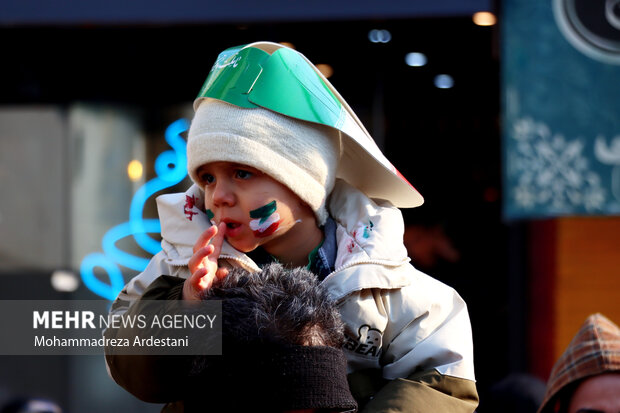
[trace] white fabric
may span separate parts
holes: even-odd
[[[472,336],[467,307],[456,291],[414,268],[409,263],[403,243],[403,223],[400,211],[388,205],[377,205],[360,192],[343,182],[338,180],[330,199],[329,209],[338,226],[337,231],[338,252],[336,261],[337,269],[322,282],[337,302],[346,326],[347,341],[345,348],[350,371],[368,368],[382,368],[384,378],[391,379],[406,377],[416,370],[436,370],[443,374],[474,381]],[[194,215],[190,222],[183,213],[186,196],[198,196],[201,192],[194,186],[185,193],[161,196],[157,200],[162,227],[163,251],[155,256],[146,270],[131,281],[117,299],[132,302],[139,298],[147,285],[160,275],[165,274],[186,278],[190,275],[186,264],[191,256],[191,246],[208,224],[206,215]],[[259,269],[246,255],[237,251],[225,242],[220,257],[223,264],[241,266],[251,271]],[[127,307],[116,309],[122,314]],[[379,346],[373,351],[373,345]]]
[[[327,216],[325,205],[326,198],[333,188],[340,154],[340,135],[337,130],[321,125],[295,119],[261,108],[243,108],[213,99],[207,99],[202,101],[196,112],[189,131],[187,151],[189,175],[195,183],[201,183],[197,174],[198,167],[212,162],[221,161],[233,162],[251,166],[267,174],[290,189],[313,209],[316,215],[319,225],[323,224]]]

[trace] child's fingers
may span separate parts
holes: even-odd
[[[198,300],[201,292],[211,287],[215,279],[219,279],[223,278],[228,274],[228,270],[218,267],[217,261],[220,253],[224,238],[225,228],[226,223],[221,223],[219,227],[211,226],[201,234],[193,248],[193,254],[187,264],[191,274],[190,278],[186,281],[183,287],[183,299]]]
[[[205,268],[201,268],[192,274],[189,281],[193,288],[197,290],[201,290],[201,286],[204,285],[206,275],[207,277],[208,275],[208,270]]]
[[[201,292],[209,287],[212,282],[208,279],[214,277],[210,276],[207,269],[203,267],[194,272],[184,283],[183,287],[182,296],[183,300],[199,300]]]
[[[203,275],[198,277],[197,280],[197,287],[196,289],[199,293],[210,288],[213,283],[214,279],[214,274],[210,273],[205,270]],[[202,273],[201,271],[198,273]]]
[[[224,268],[219,268],[216,273],[216,278],[217,276],[218,280],[221,280],[226,277],[229,273],[228,269]]]
[[[213,225],[208,228],[201,234],[196,242],[193,247],[193,252],[195,253],[202,248],[203,248],[208,245],[211,240],[217,232],[217,227]]]
[[[192,274],[196,272],[200,268],[204,267],[203,260],[210,255],[213,254],[214,249],[215,249],[213,245],[208,245],[196,251],[192,256],[188,262],[188,266]]]
[[[226,223],[220,223],[216,228],[217,230],[213,237],[212,237],[210,245],[212,245],[214,248],[213,252],[210,255],[210,259],[216,263],[219,257],[224,239],[224,236],[226,228]]]

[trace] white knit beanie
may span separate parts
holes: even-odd
[[[199,183],[197,171],[201,166],[212,162],[225,161],[247,165],[262,171],[289,188],[315,212],[318,225],[323,225],[328,215],[325,206],[327,196],[333,188],[340,155],[340,132],[327,126],[299,120],[262,108],[243,108],[214,99],[205,99],[197,109],[190,128],[187,148],[188,172],[194,182]]]

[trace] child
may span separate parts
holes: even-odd
[[[112,313],[124,314],[159,275],[174,275],[180,281],[159,297],[163,299],[196,299],[233,266],[254,272],[273,260],[292,267],[305,266],[318,276],[338,306],[347,330],[344,350],[348,360],[349,382],[362,411],[473,412],[478,402],[474,381],[471,330],[466,305],[455,291],[410,266],[403,242],[403,219],[398,207],[420,206],[422,198],[386,159],[343,98],[307,59],[295,51],[274,43],[261,42],[226,50],[219,56],[194,104],[195,112],[188,138],[188,171],[195,184],[184,194],[165,195],[158,198],[163,250],[152,259],[146,270],[128,283],[113,305]],[[106,356],[112,378],[135,395],[147,401],[166,401],[160,391],[176,378],[157,373],[168,370],[134,358]]]

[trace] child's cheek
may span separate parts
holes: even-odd
[[[275,200],[255,210],[250,211],[250,218],[252,218],[249,224],[250,228],[253,232],[254,236],[258,238],[268,237],[277,231],[282,221],[279,214],[277,212],[277,204]]]

